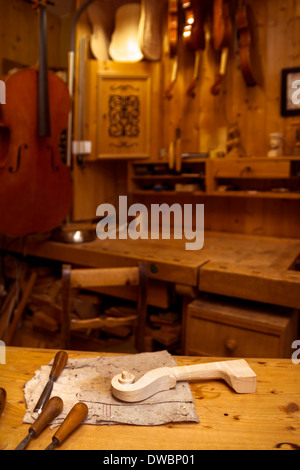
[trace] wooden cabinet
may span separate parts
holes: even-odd
[[[130,164],[129,181],[129,192],[142,192],[151,190],[157,192],[162,190],[180,192],[189,192],[195,195],[218,196],[229,196],[265,198],[300,199],[300,158],[294,157],[282,157],[278,158],[258,157],[232,159],[227,158],[182,158],[180,172],[170,168],[168,162],[160,161],[140,164],[136,162]]]
[[[263,157],[213,158],[193,156],[181,159],[181,172],[171,168],[165,156],[160,159],[128,162],[128,194],[132,195],[133,202],[142,203],[148,206],[153,203],[182,204],[205,204],[205,231],[211,231],[291,238],[299,238],[300,234],[299,214],[300,206],[300,157]],[[163,172],[159,169],[164,166]]]
[[[185,354],[190,355],[200,355],[226,357],[290,357],[293,351],[291,347],[292,343],[298,336],[298,310],[293,310],[270,305],[215,296],[204,295],[190,303],[187,308]]]
[[[158,92],[160,79],[160,69],[158,64],[144,61],[134,64],[109,61],[101,61],[89,59],[84,61],[78,60],[81,64],[77,89],[77,93],[74,108],[74,137],[77,144],[73,154],[73,186],[74,190],[73,211],[72,217],[74,221],[94,220],[96,214],[96,210],[99,204],[109,203],[118,208],[118,196],[126,194],[127,190],[127,160],[152,158],[158,154],[159,129],[161,128],[161,117]],[[90,153],[80,154],[81,143],[89,143]]]
[[[141,164],[135,163],[130,166],[130,185],[129,190],[135,194],[142,193],[151,195],[163,192],[168,193],[179,193],[186,192],[190,193],[201,194],[206,191],[206,169],[207,159],[197,159],[196,161],[190,160],[183,161],[181,165],[181,172],[177,172],[169,168],[169,164],[162,162],[154,162]]]
[[[255,156],[251,158],[213,160],[211,173],[213,181],[211,186],[215,195],[254,197],[299,199],[300,195],[300,176],[299,160],[295,157],[261,158]]]
[[[242,178],[288,178],[290,175],[290,162],[287,160],[266,159],[260,160],[239,158],[239,160],[225,160],[227,159],[214,160],[213,165],[213,174],[215,178],[223,177]]]
[[[84,138],[92,142],[92,151],[88,158],[89,160],[106,159],[115,159],[148,158],[152,156],[152,152],[157,153],[156,134],[160,121],[158,116],[159,106],[157,91],[159,78],[159,71],[154,64],[143,62],[134,64],[89,60],[86,64],[85,102],[80,106],[84,108]]]
[[[150,89],[151,84],[150,75],[145,73],[140,75],[131,73],[131,75],[109,74],[103,72],[98,74],[97,79],[97,83],[96,104],[97,108],[96,119],[96,124],[98,131],[96,134],[96,146],[97,158],[146,158],[150,156],[150,104],[151,100]]]

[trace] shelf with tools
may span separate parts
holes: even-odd
[[[129,174],[129,191],[135,195],[142,194],[177,194],[182,192],[195,193],[204,193],[206,190],[206,165],[207,161],[204,159],[191,160],[183,161],[181,165],[180,171],[170,168],[168,163],[134,163],[130,165]]]
[[[226,159],[218,161],[213,161],[212,170],[212,190],[211,195],[218,196],[237,197],[247,197],[294,199],[300,199],[300,159],[296,157],[283,157],[273,158],[254,157],[250,158],[241,158],[238,160],[230,160],[230,164]]]
[[[235,159],[227,159],[226,157],[221,159],[197,158],[182,159],[180,171],[170,169],[168,163],[131,163],[129,169],[129,192],[136,195],[149,194],[162,194],[175,195],[185,191],[196,196],[200,195],[224,197],[265,198],[300,199],[300,157],[281,157],[277,158],[257,157],[251,157]]]
[[[226,156],[213,158],[182,158],[179,172],[170,167],[168,161],[133,161],[128,163],[128,180],[127,189],[133,203],[143,203],[148,207],[152,204],[159,204],[166,203],[170,205],[177,203],[181,205],[188,204],[205,204],[205,229],[208,230],[282,237],[300,237],[300,227],[297,215],[300,209],[300,156],[267,157],[255,156],[240,157],[232,158]]]

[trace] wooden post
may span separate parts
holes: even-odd
[[[22,314],[25,307],[28,299],[30,295],[35,282],[37,277],[37,273],[36,272],[32,272],[30,277],[28,281],[22,297],[20,302],[15,313],[12,321],[4,338],[4,341],[6,345],[12,344],[11,343],[12,339],[20,319],[21,319]]]

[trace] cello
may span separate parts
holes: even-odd
[[[7,75],[3,79],[6,86],[6,103],[0,106],[0,232],[15,236],[22,236],[50,231],[59,225],[70,211],[72,203],[72,188],[70,170],[63,162],[60,155],[59,147],[62,132],[67,129],[68,117],[71,104],[70,94],[66,85],[59,77],[47,69],[46,18],[46,0],[34,0],[35,8],[39,8],[39,64]]]

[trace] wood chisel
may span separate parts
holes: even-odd
[[[32,437],[36,438],[54,418],[60,414],[63,408],[63,400],[59,397],[52,397],[45,405],[42,411],[39,415],[35,422],[31,425],[29,429],[28,434],[20,443],[14,450],[24,450],[28,444]]]
[[[0,388],[0,417],[2,413],[5,406],[6,400],[6,390],[4,388]]]
[[[88,413],[88,408],[86,404],[82,402],[77,402],[79,403],[75,404],[68,414],[63,422],[52,438],[52,442],[49,444],[45,450],[53,450],[54,447],[59,446],[63,443],[68,436],[73,432],[86,417]]]
[[[66,364],[68,359],[68,354],[64,351],[59,351],[55,356],[51,371],[50,373],[48,382],[45,387],[33,411],[40,413],[47,402],[51,394],[53,387],[54,382],[55,382],[64,368]]]

